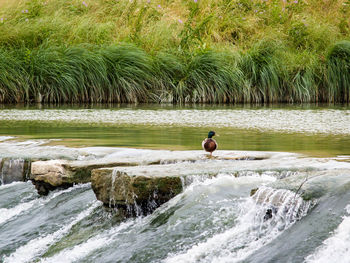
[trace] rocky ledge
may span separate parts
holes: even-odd
[[[73,161],[63,160],[51,160],[47,161],[41,161],[33,162],[31,167],[31,171],[30,178],[35,186],[37,190],[40,195],[46,195],[52,190],[59,188],[67,188],[75,184],[83,183],[87,183],[91,181],[91,171],[94,169],[104,167],[125,166],[129,166],[136,165],[136,163],[130,162],[102,162],[98,161],[92,162]]]
[[[166,202],[181,192],[183,188],[181,178],[177,176],[150,176],[123,172],[116,169],[104,168],[102,169],[96,169],[92,171],[91,184],[97,198],[99,200],[103,202],[105,206],[121,208],[130,216],[131,215],[149,214],[150,213],[162,204]]]
[[[164,151],[138,150],[136,153],[129,150],[128,153],[123,155],[118,152],[99,159],[82,161],[59,160],[39,161],[33,162],[31,166],[31,173],[30,178],[38,191],[39,194],[46,195],[52,190],[59,188],[66,188],[79,183],[86,183],[91,181],[91,172],[93,169],[114,167],[128,167],[132,166],[143,167],[161,167],[166,169],[170,166],[170,170],[174,170],[172,164],[184,163],[192,166],[188,167],[189,171],[203,167],[203,163],[199,163],[207,160],[208,156],[201,151],[188,151],[184,152],[178,151]],[[248,157],[244,152],[221,151],[216,157],[212,158],[212,161],[261,160],[269,158],[272,154],[270,153],[262,153],[252,152]],[[184,164],[174,166],[179,170],[185,171]],[[215,170],[209,165],[207,165],[206,171]],[[163,174],[170,174],[166,170]]]

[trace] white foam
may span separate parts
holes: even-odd
[[[10,208],[1,208],[0,211],[0,224],[2,224],[10,220],[15,218],[25,212],[30,210],[33,206],[36,207],[44,205],[60,195],[73,191],[80,188],[85,188],[90,186],[90,183],[86,184],[79,184],[67,189],[57,192],[55,192],[46,197],[42,198],[38,198],[25,203],[21,203],[14,207]],[[13,184],[10,184],[6,186],[13,186]]]
[[[51,141],[49,140],[31,140],[21,141],[11,140],[0,143],[0,156],[10,158],[23,158],[21,159],[30,158],[34,158],[57,159],[62,159],[60,158],[69,159],[79,159],[89,157],[89,154],[85,153],[83,149],[71,148],[66,147],[62,146],[44,146]]]
[[[101,248],[105,246],[111,242],[115,239],[119,232],[125,229],[134,224],[134,221],[128,221],[122,223],[116,227],[95,236],[89,239],[85,242],[81,244],[77,245],[72,248],[64,250],[50,258],[44,258],[39,262],[44,263],[53,263],[62,262],[69,263],[85,257],[92,252]]]
[[[216,185],[237,184],[248,180],[251,182],[255,182],[258,180],[276,180],[271,178],[267,178],[247,177],[243,180],[242,178],[238,178],[228,175],[221,175],[215,178],[203,177],[204,178],[194,177],[196,180],[186,187],[184,191],[170,200],[159,208],[152,214],[146,217],[133,220],[121,223],[120,225],[95,236],[83,243],[69,249],[64,250],[50,258],[45,258],[40,261],[42,263],[50,263],[63,262],[67,263],[79,260],[85,257],[94,251],[104,247],[112,242],[116,240],[121,231],[122,231],[133,225],[134,230],[137,226],[135,225],[146,225],[161,213],[176,205],[184,195],[191,195],[193,191],[196,191],[198,186],[206,186],[214,184]]]
[[[331,237],[325,240],[321,246],[317,248],[315,252],[307,257],[306,256],[305,262],[310,263],[327,263],[331,262],[344,263],[348,263],[350,255],[350,215],[344,217],[342,222],[334,232]],[[350,214],[350,204],[346,208],[348,214]]]
[[[94,210],[97,207],[102,204],[96,201],[91,205],[89,205],[89,208],[83,211],[76,216],[73,220],[71,220],[69,224],[64,226],[55,232],[51,234],[33,239],[23,246],[19,247],[16,251],[9,256],[4,259],[5,263],[15,262],[17,263],[32,262],[34,258],[38,256],[48,249],[50,245],[54,244],[56,242],[62,238],[65,234],[69,232],[72,227],[83,219],[91,214]]]
[[[1,208],[0,211],[0,224],[2,224],[12,218],[17,216],[25,211],[29,210],[33,205],[37,203],[37,200],[33,200],[31,201],[26,203],[22,203],[12,208],[6,209],[8,208]]]
[[[26,182],[13,182],[9,184],[6,184],[0,185],[0,190],[9,188],[23,184],[26,184]],[[0,160],[1,162],[1,158]]]
[[[282,191],[271,189],[270,193],[266,192],[267,204],[257,204],[253,198],[248,198],[240,204],[240,214],[235,225],[231,228],[221,233],[216,234],[204,241],[194,245],[188,249],[177,254],[171,254],[163,261],[167,263],[188,262],[237,262],[243,260],[255,251],[273,240],[286,229],[295,222],[297,216],[305,216],[306,212],[309,208],[308,204],[303,209],[305,213],[298,215],[294,212],[299,210],[305,204],[299,196],[295,197],[295,193],[284,190],[284,194],[279,196],[281,203],[276,215],[269,220],[264,221],[264,216],[269,204],[269,199],[273,199],[274,195]],[[259,189],[258,194],[268,190],[270,189]]]
[[[0,142],[15,138],[16,137],[8,136],[0,136]]]

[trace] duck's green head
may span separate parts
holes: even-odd
[[[213,131],[209,131],[208,136],[208,138],[213,138],[211,137],[215,136],[215,132]]]

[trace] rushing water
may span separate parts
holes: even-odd
[[[164,150],[196,150],[209,129],[215,129],[221,136],[217,138],[220,149],[226,149],[244,156],[264,156],[263,160],[202,160],[187,162],[166,163],[156,166],[144,166],[134,169],[145,169],[150,173],[161,169],[165,172],[182,175],[184,184],[183,192],[160,207],[151,215],[126,219],[121,218],[116,212],[105,208],[97,200],[89,184],[78,185],[64,190],[56,190],[44,197],[39,197],[31,182],[18,182],[0,185],[0,262],[232,262],[349,262],[350,230],[350,109],[346,107],[324,108],[311,107],[283,108],[237,108],[223,107],[205,108],[122,107],[110,109],[103,108],[89,109],[35,109],[0,109],[0,158],[68,159],[86,161],[95,160],[126,159],[142,161],[152,157],[166,159],[170,152]],[[252,150],[263,151],[285,151],[305,153],[307,157],[286,153],[248,152]],[[193,152],[185,151],[177,154],[186,159]],[[305,193],[314,198],[305,201],[301,196]],[[250,197],[251,190],[257,188],[257,192]],[[127,148],[147,148],[156,150],[132,149]]]

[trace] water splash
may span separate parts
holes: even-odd
[[[36,200],[32,200],[32,201],[26,203],[22,203],[12,208],[6,209],[8,208],[0,208],[0,225],[17,216],[33,207],[34,205],[40,203]]]
[[[58,192],[55,192],[46,197],[43,197],[32,200],[28,202],[22,203],[19,204],[14,207],[10,208],[1,208],[0,211],[0,225],[10,220],[12,220],[24,213],[28,211],[33,207],[37,208],[38,206],[42,206],[48,203],[52,200],[63,194],[71,192],[77,190],[75,189],[90,187],[90,183],[88,184],[84,184],[76,185],[68,189],[63,190]],[[15,185],[16,184],[11,184],[11,186]]]
[[[13,187],[17,185],[27,183],[25,182],[13,182],[9,184],[4,185],[6,184],[1,184],[0,186],[0,190],[9,188]]]
[[[115,193],[115,183],[117,175],[117,169],[115,168],[114,167],[111,178],[112,182],[111,183],[111,187],[109,195],[110,196],[109,201],[109,207],[114,207],[116,206]]]
[[[15,181],[24,181],[28,178],[30,171],[30,166],[29,161],[27,161],[21,158],[17,159],[1,159],[0,157],[0,184],[6,184],[11,183]]]
[[[348,216],[344,216],[342,222],[334,232],[333,235],[324,241],[322,246],[317,249],[314,253],[305,258],[305,263],[327,263],[331,262],[344,263],[349,263],[350,239],[350,204],[345,208]]]
[[[63,262],[68,263],[76,261],[80,259],[84,258],[94,251],[95,251],[111,243],[115,239],[117,238],[120,233],[131,226],[135,224],[135,220],[131,220],[122,223],[116,227],[95,236],[89,239],[85,242],[81,244],[77,245],[72,248],[64,250],[50,258],[45,258],[40,261],[42,263],[52,263]]]
[[[164,262],[168,263],[177,262],[237,262],[243,260],[255,251],[273,240],[286,229],[290,227],[295,221],[306,215],[311,206],[311,202],[305,202],[301,197],[290,191],[286,190],[278,190],[263,187],[257,191],[253,198],[247,198],[239,206],[240,211],[236,224],[232,228],[208,238],[203,242],[194,245],[185,251],[175,254],[169,254]],[[274,207],[270,215],[266,217],[267,212]]]
[[[88,208],[84,210],[74,218],[70,222],[70,223],[64,226],[57,231],[53,233],[33,239],[23,246],[19,247],[16,251],[7,257],[4,258],[4,263],[8,263],[13,262],[19,263],[32,262],[34,258],[38,256],[47,250],[49,246],[57,242],[69,232],[71,228],[83,219],[92,214],[95,209],[102,204],[99,202],[95,201],[91,204],[86,205]]]

